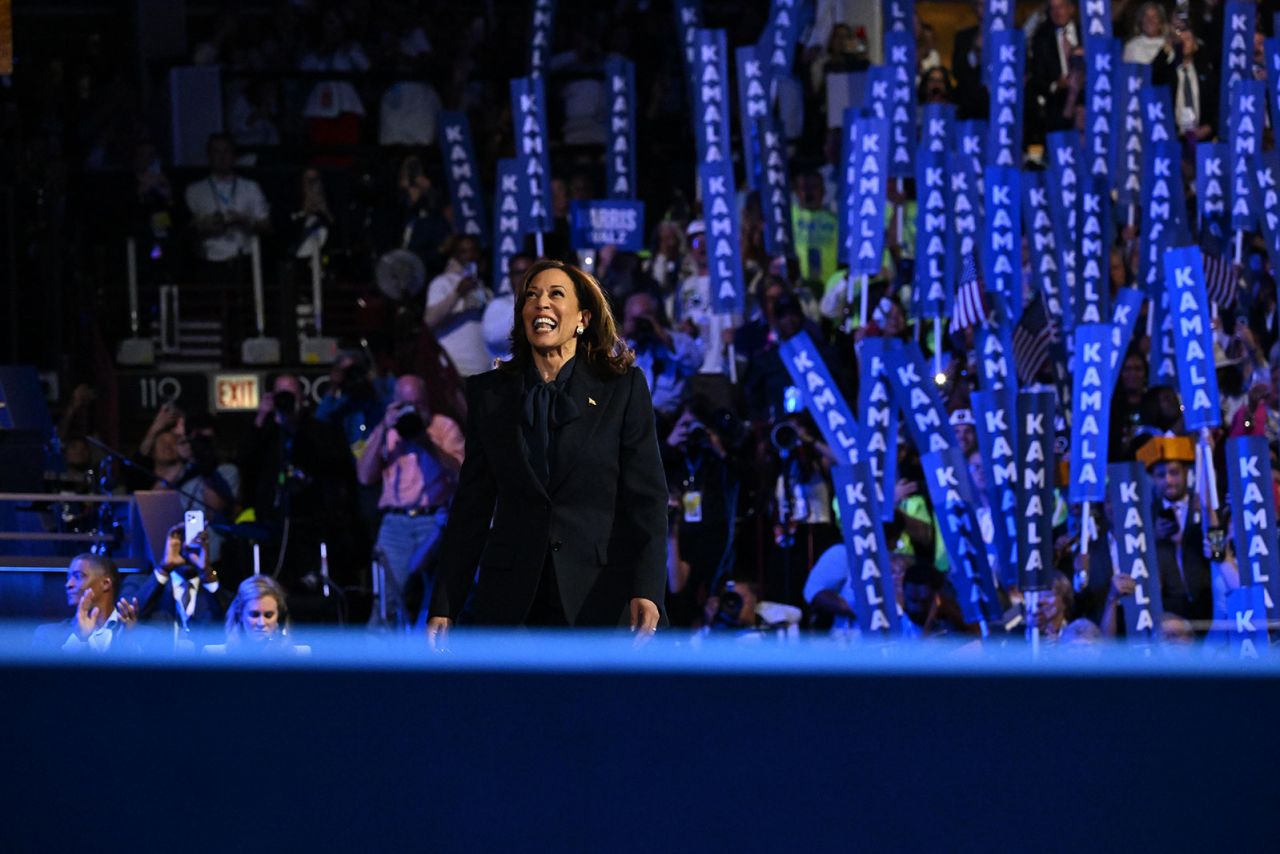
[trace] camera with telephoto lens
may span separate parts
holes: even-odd
[[[287,418],[295,414],[298,408],[298,401],[297,397],[293,392],[287,391],[276,391],[273,395],[274,410],[282,416]]]
[[[408,406],[400,410],[393,424],[395,430],[404,440],[414,440],[419,438],[425,433],[426,425],[422,417],[414,407]]]
[[[790,455],[804,443],[796,424],[788,419],[775,424],[770,433],[770,441],[780,454],[785,456]]]
[[[710,441],[710,435],[708,430],[705,425],[700,422],[695,421],[690,424],[686,434],[685,445],[691,447],[700,447],[709,445]]]
[[[735,582],[729,581],[719,599],[719,606],[713,621],[713,628],[741,628],[741,617],[745,602],[743,596],[736,589]]]

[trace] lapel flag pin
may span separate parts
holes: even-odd
[[[593,406],[597,405],[596,401],[592,398],[588,396],[588,401],[589,405]]]

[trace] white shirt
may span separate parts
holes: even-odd
[[[432,329],[442,347],[453,361],[460,375],[465,377],[484,372],[492,368],[492,358],[485,340],[483,322],[483,310],[487,300],[487,290],[481,285],[454,301],[448,315]],[[465,277],[465,270],[451,259],[444,272],[434,278],[428,286],[427,309],[452,299],[459,282]]]
[[[383,95],[380,104],[380,121],[379,142],[383,145],[432,145],[436,139],[438,114],[442,107],[441,100],[435,89],[426,83],[402,81],[393,84]]]
[[[1200,116],[1200,95],[1195,65],[1183,62],[1178,68],[1174,85],[1175,107],[1175,121],[1179,130],[1197,127],[1202,123]],[[1187,98],[1189,88],[1191,97]]]
[[[216,593],[219,588],[219,584],[216,580],[204,585],[199,575],[194,576],[188,579],[177,573],[166,573],[159,569],[155,569],[153,574],[159,584],[169,586],[175,602],[175,612],[180,618],[184,627],[194,614],[196,598],[202,585],[208,593]],[[192,591],[189,602],[186,601],[188,587]]]
[[[324,81],[317,84],[310,93],[303,113],[306,118],[334,118],[344,113],[365,114],[364,107],[354,86],[348,81]],[[354,44],[337,50],[329,56],[323,58],[316,54],[306,54],[298,64],[301,71],[362,71],[368,69],[370,64],[359,46]]]
[[[258,184],[253,180],[236,175],[224,180],[211,176],[188,186],[185,191],[185,202],[193,217],[198,219],[233,211],[254,221],[263,221],[269,217],[269,206]],[[205,260],[217,262],[228,261],[242,254],[250,254],[251,235],[240,229],[231,229],[223,233],[204,236],[202,243]]]
[[[1125,44],[1123,54],[1123,61],[1138,64],[1150,64],[1163,49],[1166,43],[1163,36],[1151,37],[1140,34],[1129,39]]]
[[[61,647],[64,651],[76,651],[87,648],[94,652],[101,653],[108,651],[116,634],[124,629],[119,611],[114,609],[105,622],[92,632],[86,640],[81,640],[74,629]]]
[[[810,571],[804,587],[803,595],[805,602],[811,605],[818,594],[823,591],[835,591],[852,607],[855,600],[850,581],[850,573],[845,544],[839,543],[830,547],[819,556]],[[833,633],[846,633],[857,625],[853,616],[836,614],[832,629]]]

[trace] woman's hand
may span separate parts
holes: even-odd
[[[427,623],[427,640],[430,648],[434,651],[444,651],[446,647],[448,634],[453,624],[453,620],[447,617],[430,617]]]
[[[639,638],[646,638],[656,632],[660,616],[658,606],[651,600],[641,597],[635,597],[630,600],[630,629],[637,634]]]

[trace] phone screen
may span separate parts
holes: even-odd
[[[184,545],[190,546],[194,544],[195,540],[203,531],[205,527],[205,519],[203,511],[196,510],[194,511],[187,511],[184,516]]]

